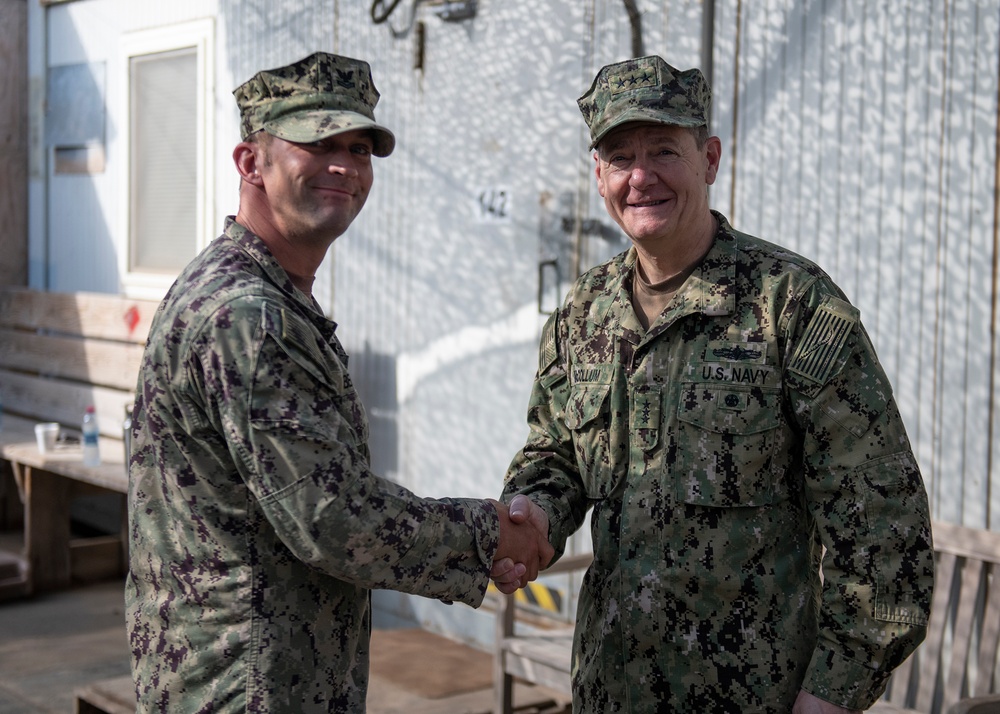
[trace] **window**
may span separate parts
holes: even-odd
[[[195,254],[197,242],[197,101],[196,92],[197,54],[195,48],[130,57],[130,200],[129,253],[130,271],[141,271],[177,273]]]
[[[212,123],[209,116],[212,92],[211,47],[212,21],[202,21],[179,26],[135,33],[124,39],[123,87],[127,96],[123,142],[123,183],[128,193],[122,203],[125,213],[122,224],[126,240],[121,254],[128,294],[158,296],[208,241],[214,218],[209,209],[213,192],[210,141]]]

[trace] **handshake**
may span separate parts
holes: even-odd
[[[539,572],[549,565],[555,552],[548,539],[548,518],[544,511],[524,495],[516,495],[508,505],[491,500],[498,513],[500,526],[499,546],[495,555],[490,574],[498,590],[506,594],[512,593],[537,578]]]

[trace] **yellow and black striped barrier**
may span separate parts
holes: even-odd
[[[548,612],[563,613],[564,609],[565,596],[562,590],[550,587],[541,582],[531,582],[524,588],[517,590],[514,594],[515,602]],[[490,581],[488,592],[499,593],[494,584]]]

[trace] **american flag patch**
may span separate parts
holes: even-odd
[[[556,334],[556,315],[554,312],[544,325],[540,342],[539,359],[539,373],[543,372],[549,368],[558,358],[558,350]]]
[[[838,358],[854,327],[859,321],[859,311],[845,301],[830,296],[820,307],[808,325],[802,340],[795,352],[788,370],[818,384],[825,384],[839,362]]]

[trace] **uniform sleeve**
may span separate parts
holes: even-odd
[[[308,322],[285,309],[261,304],[235,305],[216,316],[197,363],[206,389],[205,399],[219,415],[228,447],[252,495],[284,544],[300,560],[337,578],[366,588],[385,588],[478,606],[485,594],[490,566],[499,541],[498,515],[488,501],[468,499],[426,499],[372,473],[368,462],[366,417],[346,370],[317,344]]]
[[[925,637],[933,585],[933,559],[930,518],[925,489],[889,384],[854,307],[841,298],[834,287],[815,286],[790,322],[785,379],[792,410],[803,435],[804,494],[825,549],[819,637],[802,687],[822,699],[850,708],[866,709],[883,693],[889,675]]]
[[[564,415],[569,390],[565,355],[559,346],[566,343],[564,324],[557,311],[551,315],[543,329],[540,344],[539,369],[532,387],[528,410],[529,435],[525,446],[514,458],[507,472],[502,498],[506,503],[517,494],[525,494],[545,510],[549,518],[550,540],[558,558],[564,552],[565,542],[582,524],[587,508],[586,496],[577,467],[571,434],[565,424]]]

